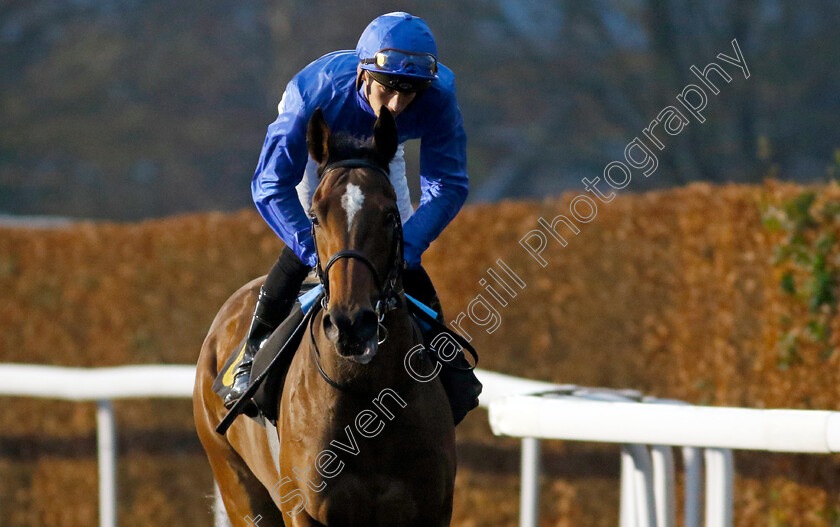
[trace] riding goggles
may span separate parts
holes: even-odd
[[[386,48],[375,53],[373,58],[361,59],[361,64],[372,64],[379,70],[383,72],[398,75],[402,75],[417,76],[431,79],[436,78],[436,74],[438,70],[437,60],[433,55],[424,53],[414,53],[390,48]]]

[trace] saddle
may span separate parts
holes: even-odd
[[[299,297],[285,321],[264,341],[254,359],[251,374],[252,384],[242,398],[229,412],[217,428],[217,432],[223,435],[238,415],[243,412],[260,422],[264,419],[276,427],[278,403],[292,359],[301,342],[310,318],[315,310],[311,307],[321,299],[322,294],[318,280],[307,278],[301,288]],[[450,403],[455,426],[461,421],[469,411],[478,406],[478,398],[483,387],[472,371],[478,363],[478,354],[465,339],[447,328],[436,319],[434,310],[407,295],[409,310],[421,329],[426,347],[433,359],[441,363],[440,378]],[[460,348],[453,358],[445,360],[432,344],[444,333],[448,340],[457,342]],[[224,375],[237,364],[237,353],[232,353],[218,374],[213,385],[214,391],[222,398],[227,388],[222,381]],[[474,364],[470,365],[464,355],[465,349],[473,356]],[[249,398],[254,406],[247,404]]]

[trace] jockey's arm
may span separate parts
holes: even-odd
[[[468,178],[466,170],[466,140],[461,113],[453,97],[446,108],[436,117],[437,125],[435,131],[422,136],[420,155],[421,201],[415,212],[404,225],[404,255],[409,268],[416,268],[420,266],[422,254],[452,220],[465,202],[468,192]]]
[[[313,267],[316,263],[315,249],[311,234],[311,223],[298,198],[294,187],[301,181],[308,157],[306,141],[306,130],[308,122],[304,104],[295,84],[290,81],[278,107],[279,116],[269,127],[251,185],[252,197],[259,212],[272,229],[301,260],[305,264]]]

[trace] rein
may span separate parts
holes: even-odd
[[[359,158],[351,158],[327,164],[321,173],[321,178],[323,178],[327,173],[339,168],[368,168],[375,171],[388,178],[388,171],[381,166],[367,159]]]
[[[311,354],[319,374],[325,382],[334,388],[344,393],[356,396],[363,396],[368,394],[362,390],[357,389],[350,386],[339,383],[331,378],[325,371],[322,366],[320,360],[321,355],[314,334],[314,323],[309,323],[309,331],[311,342]],[[313,315],[310,321],[314,321],[316,312],[323,307],[319,304],[315,304],[312,308]]]

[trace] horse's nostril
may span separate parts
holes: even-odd
[[[325,334],[331,341],[336,341],[338,337],[338,330],[333,323],[331,315],[329,313],[325,313],[322,321]]]
[[[342,310],[331,310],[331,312],[325,314],[323,318],[323,325],[326,336],[334,343],[338,343],[340,340],[345,342],[352,333],[352,324],[350,319]]]
[[[368,343],[376,337],[378,326],[378,318],[374,310],[366,309],[360,309],[349,312],[336,308],[324,314],[322,323],[326,337],[334,344],[341,347],[344,355],[362,353]]]
[[[359,340],[365,341],[371,339],[376,333],[378,325],[378,318],[376,312],[371,310],[361,310],[356,316],[353,326],[354,332]]]

